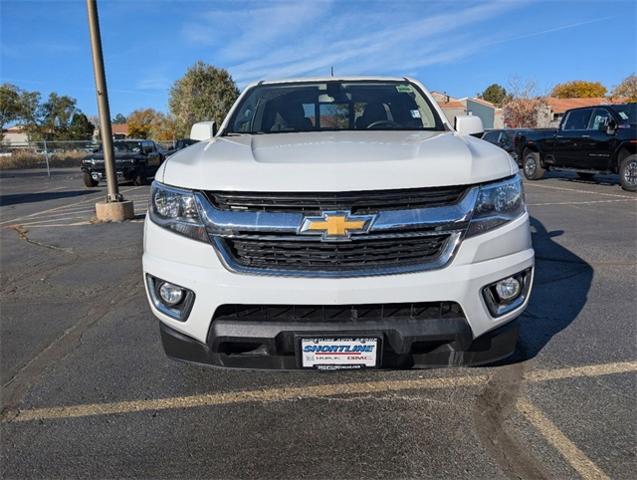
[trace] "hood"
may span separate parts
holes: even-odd
[[[506,152],[498,147],[473,137],[463,137],[450,132],[362,131],[348,132],[312,132],[218,137],[209,142],[201,142],[174,154],[162,165],[156,177],[166,184],[190,189],[244,191],[345,191],[391,189],[470,184],[503,178],[517,172],[517,167]]]
[[[137,153],[116,153],[115,151],[114,155],[115,161],[132,159],[143,158],[143,156]],[[83,160],[89,160],[93,159],[99,162],[104,162],[104,154],[100,152],[98,153],[93,153],[86,156]]]

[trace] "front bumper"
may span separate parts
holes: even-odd
[[[481,292],[486,285],[534,267],[534,253],[531,245],[528,214],[510,223],[490,232],[464,240],[452,262],[443,269],[423,272],[373,277],[347,278],[309,278],[273,277],[233,273],[224,267],[211,245],[191,240],[161,228],[147,219],[145,225],[143,267],[145,273],[192,290],[196,296],[190,314],[185,321],[178,321],[159,311],[151,304],[152,312],[159,318],[165,350],[169,356],[200,363],[253,368],[296,368],[298,364],[289,341],[300,334],[339,334],[362,336],[373,333],[381,338],[383,354],[381,367],[472,365],[495,361],[512,353],[517,339],[517,325],[511,321],[521,314],[528,302],[529,294],[519,307],[497,318],[491,317]],[[324,325],[313,323],[301,325],[272,323],[244,324],[213,322],[213,315],[220,306],[229,304],[252,305],[356,305],[378,303],[407,303],[411,302],[457,302],[464,313],[463,318],[430,320],[421,323],[405,322],[357,324],[353,332],[351,324],[334,324]],[[217,348],[223,339],[237,339],[260,346],[255,353],[229,354]],[[405,347],[414,343],[414,339],[437,347],[420,351]]]
[[[119,181],[127,181],[134,180],[138,172],[139,168],[133,164],[124,164],[116,163],[116,174]],[[82,165],[81,170],[89,174],[96,181],[104,181],[106,177],[105,169],[102,164],[101,168],[89,165]]]

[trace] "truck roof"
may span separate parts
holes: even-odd
[[[405,81],[410,79],[406,77],[374,76],[323,76],[321,77],[292,78],[286,79],[263,80],[251,83],[248,87],[250,87],[261,84],[262,85],[292,83],[305,83],[337,81]]]

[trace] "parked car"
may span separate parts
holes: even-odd
[[[150,308],[159,321],[163,346],[169,357],[206,364],[255,368],[339,368],[477,365],[505,357],[514,352],[519,328],[515,320],[527,306],[533,277],[534,255],[519,169],[505,151],[470,135],[483,133],[481,119],[474,116],[457,116],[455,131],[423,84],[407,78],[332,78],[251,84],[238,98],[216,135],[213,122],[194,124],[190,138],[202,141],[169,157],[156,174],[144,230],[143,274]]]
[[[174,144],[173,148],[168,149],[164,152],[166,157],[167,157],[175,153],[180,150],[196,143],[198,142],[196,140],[188,139],[178,139]]]
[[[488,142],[498,146],[506,151],[517,163],[517,154],[515,150],[514,141],[517,131],[510,129],[490,129],[485,131],[481,138]]]
[[[549,129],[528,131],[518,137],[516,147],[518,154],[523,160],[524,175],[531,180],[541,179],[546,170],[564,170],[576,172],[583,179],[592,179],[596,173],[610,173],[619,174],[621,187],[628,191],[637,191],[637,103],[589,107],[567,110],[558,129]]]
[[[153,176],[166,157],[154,141],[148,140],[114,140],[113,145],[118,181],[132,181],[137,185],[143,185],[148,182],[148,178]],[[81,169],[83,173],[83,182],[86,187],[96,187],[105,177],[104,157],[101,144],[100,147],[83,159]]]

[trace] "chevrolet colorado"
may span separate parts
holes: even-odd
[[[515,144],[518,156],[522,159],[523,172],[527,179],[534,180],[542,178],[546,170],[568,170],[576,172],[583,179],[590,179],[597,173],[610,173],[619,174],[621,187],[628,191],[637,191],[637,103],[618,105],[608,105],[573,109],[566,111],[558,129],[526,130],[516,137]]]
[[[517,165],[505,151],[473,136],[483,131],[479,117],[456,116],[454,129],[422,83],[406,78],[329,78],[255,83],[242,93],[217,132],[212,121],[193,125],[191,138],[202,141],[174,154],[157,170],[144,229],[143,276],[151,311],[159,320],[162,342],[167,355],[180,360],[230,367],[294,369],[393,368],[484,364],[507,356],[514,352],[519,328],[515,320],[528,304],[533,277],[534,257],[522,184]]]

